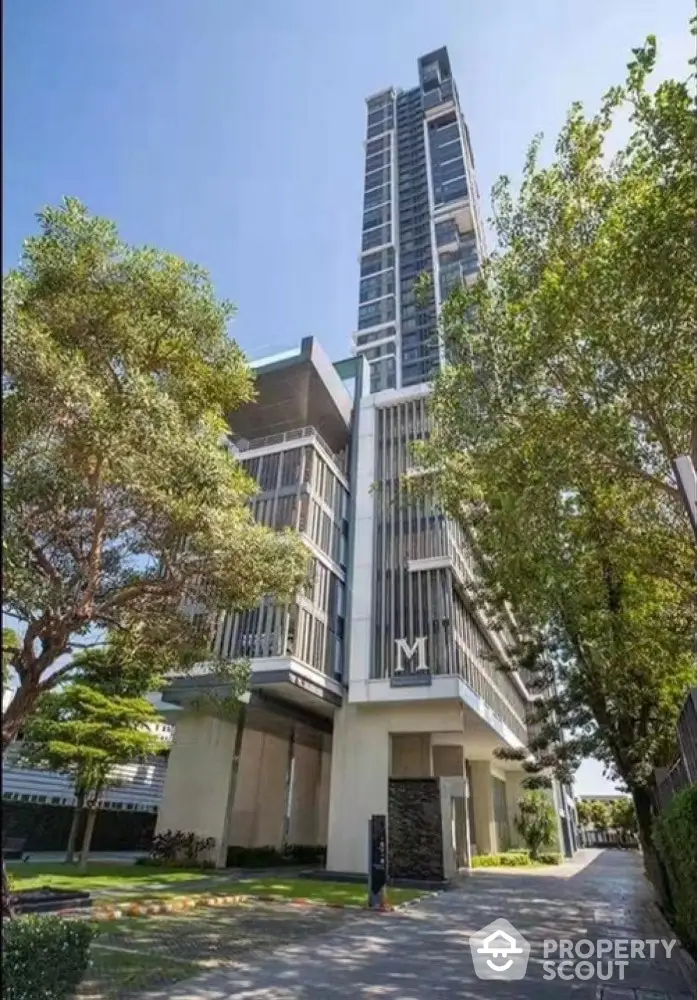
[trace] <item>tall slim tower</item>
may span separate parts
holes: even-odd
[[[441,304],[454,284],[478,273],[483,251],[483,236],[479,218],[473,158],[446,47],[419,58],[419,85],[408,91],[389,89],[368,98],[365,173],[358,325],[354,338],[357,352],[364,355],[370,364],[370,393],[428,382],[440,366],[443,354],[437,331],[437,317]],[[416,302],[413,284],[424,271],[433,278],[432,293],[427,302]]]

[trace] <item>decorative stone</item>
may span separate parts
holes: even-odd
[[[388,780],[388,870],[390,878],[431,881],[440,881],[444,879],[442,821],[441,813],[440,786],[438,778],[401,778]]]

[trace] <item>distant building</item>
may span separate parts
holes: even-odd
[[[33,803],[38,805],[71,806],[75,805],[75,792],[73,783],[69,776],[51,771],[22,765],[18,761],[21,745],[21,738],[16,744],[9,747],[4,757],[2,767],[2,798],[4,802]],[[167,754],[162,754],[145,761],[123,765],[114,769],[114,776],[118,783],[104,789],[100,801],[102,809],[135,811],[156,813],[161,797],[167,763]],[[165,742],[171,742],[174,726],[164,719],[151,727]],[[154,704],[169,717],[179,710],[174,706],[165,706],[159,694],[150,697]],[[5,691],[3,695],[3,712],[13,695],[13,691]]]

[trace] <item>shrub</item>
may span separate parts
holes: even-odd
[[[540,789],[527,791],[518,803],[519,813],[516,819],[516,826],[527,847],[533,860],[537,860],[543,848],[552,846],[555,840],[556,830],[556,817],[554,807],[548,795]]]
[[[326,859],[326,848],[322,846],[308,845],[287,845],[283,852],[271,846],[264,846],[251,848],[234,845],[228,848],[226,862],[227,867],[253,868],[276,867],[281,867],[285,865],[304,865],[323,866]]]
[[[530,855],[526,852],[516,852],[511,851],[500,854],[480,855],[472,857],[472,867],[516,867],[529,866],[531,862]]]
[[[3,970],[2,981],[2,1000],[66,1000],[73,997],[89,966],[89,948],[95,932],[94,925],[86,922],[65,920],[55,916],[24,916],[3,922],[2,931]]]
[[[540,854],[537,860],[542,864],[549,865],[557,865],[561,864],[563,859],[561,854],[556,852],[539,853]]]
[[[697,954],[697,784],[680,790],[672,799],[664,812],[657,818],[654,828],[654,835],[659,854],[666,869],[671,898],[673,923],[684,944]]]
[[[202,838],[192,832],[167,830],[154,836],[148,859],[151,863],[167,865],[189,867],[195,866],[202,867],[213,867],[213,862],[201,860],[201,855],[212,850],[215,845],[215,837]]]

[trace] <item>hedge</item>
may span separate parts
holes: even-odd
[[[529,866],[534,863],[527,851],[511,851],[501,854],[479,855],[472,857],[472,867],[476,868],[489,867],[522,867]],[[541,853],[536,863],[547,865],[559,865],[562,859],[560,853]]]
[[[64,851],[67,845],[74,809],[70,806],[2,800],[3,823],[3,835],[8,838],[25,838],[24,850],[28,852],[49,851]],[[91,847],[92,851],[117,851],[148,850],[153,836],[157,815],[136,810],[124,810],[104,809],[98,811]]]
[[[247,847],[232,845],[227,848],[226,867],[252,868],[279,867],[290,865],[303,865],[323,867],[326,862],[326,847],[310,845],[287,845],[283,851],[271,846]]]
[[[74,996],[89,966],[89,949],[96,930],[93,924],[76,920],[68,921],[55,916],[36,916],[30,915],[4,921],[2,929],[2,1000],[68,1000]]]
[[[697,785],[692,785],[676,793],[663,813],[657,818],[654,828],[654,838],[667,873],[672,907],[672,921],[684,944],[697,956]]]

